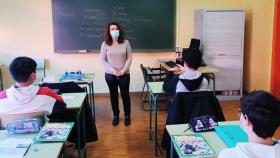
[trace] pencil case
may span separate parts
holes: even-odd
[[[38,118],[26,118],[24,119],[17,119],[12,121],[8,123],[7,128],[8,133],[22,134],[27,133],[34,133],[39,132],[40,128],[42,127],[43,123],[42,119]]]

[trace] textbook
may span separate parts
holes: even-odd
[[[246,133],[241,129],[239,125],[220,125],[215,127],[215,130],[217,134],[224,142],[227,146],[231,148],[231,147],[235,147],[238,142],[248,142],[248,137]]]
[[[171,136],[172,142],[174,146],[176,151],[180,157],[208,157],[213,156],[216,154],[212,147],[210,146],[201,134],[185,134],[183,135],[173,135]]]
[[[37,135],[34,137],[34,141],[66,141],[71,130],[74,124],[73,122],[65,122],[61,123],[53,122],[49,122],[45,124]]]

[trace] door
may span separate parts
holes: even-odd
[[[271,92],[280,99],[280,72],[278,71],[280,66],[280,44],[279,46],[280,40],[280,0],[275,0],[275,7],[274,12],[275,10],[274,19],[274,28],[273,39],[272,56],[271,81]]]

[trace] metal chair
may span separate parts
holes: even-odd
[[[166,75],[166,73],[162,72],[160,68],[156,68],[144,67],[143,64],[140,64],[140,66],[142,73],[144,81],[144,83],[140,97],[140,101],[142,104],[142,106],[143,110],[148,111],[149,111],[149,109],[145,109],[144,106],[147,101],[148,85],[147,83],[150,82],[154,82],[163,81],[165,79]],[[144,93],[146,87],[146,91],[144,99],[143,96]]]
[[[45,59],[41,58],[37,58],[39,59],[35,59],[36,64],[37,62],[36,73],[37,79],[36,83],[39,83],[43,81],[43,80],[46,76],[46,75],[45,69],[46,71],[45,63]],[[43,71],[43,75],[41,75],[41,73],[39,72]]]

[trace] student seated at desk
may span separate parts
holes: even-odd
[[[66,110],[66,105],[61,97],[59,96],[50,89],[46,87],[41,87],[33,85],[33,84],[36,79],[36,69],[37,65],[35,61],[28,57],[16,57],[11,63],[9,67],[10,74],[16,83],[9,88],[0,92],[0,114],[24,114],[28,113],[41,112],[47,115],[54,114]]]
[[[255,91],[247,96],[241,98],[241,103],[240,122],[241,126],[247,134],[250,142],[241,143],[237,143],[235,148],[226,149],[221,152],[218,158],[280,158],[280,142],[273,140],[273,136],[276,130],[280,124],[280,101],[275,97],[269,93],[264,91]]]
[[[169,69],[169,73],[168,73],[163,85],[163,90],[168,93],[173,94],[173,95],[178,92],[202,91],[206,91],[209,90],[209,82],[207,78],[199,72],[198,73],[198,69],[201,65],[202,57],[201,51],[197,49],[187,48],[189,49],[184,49],[183,54],[184,66],[178,65],[173,68]]]

